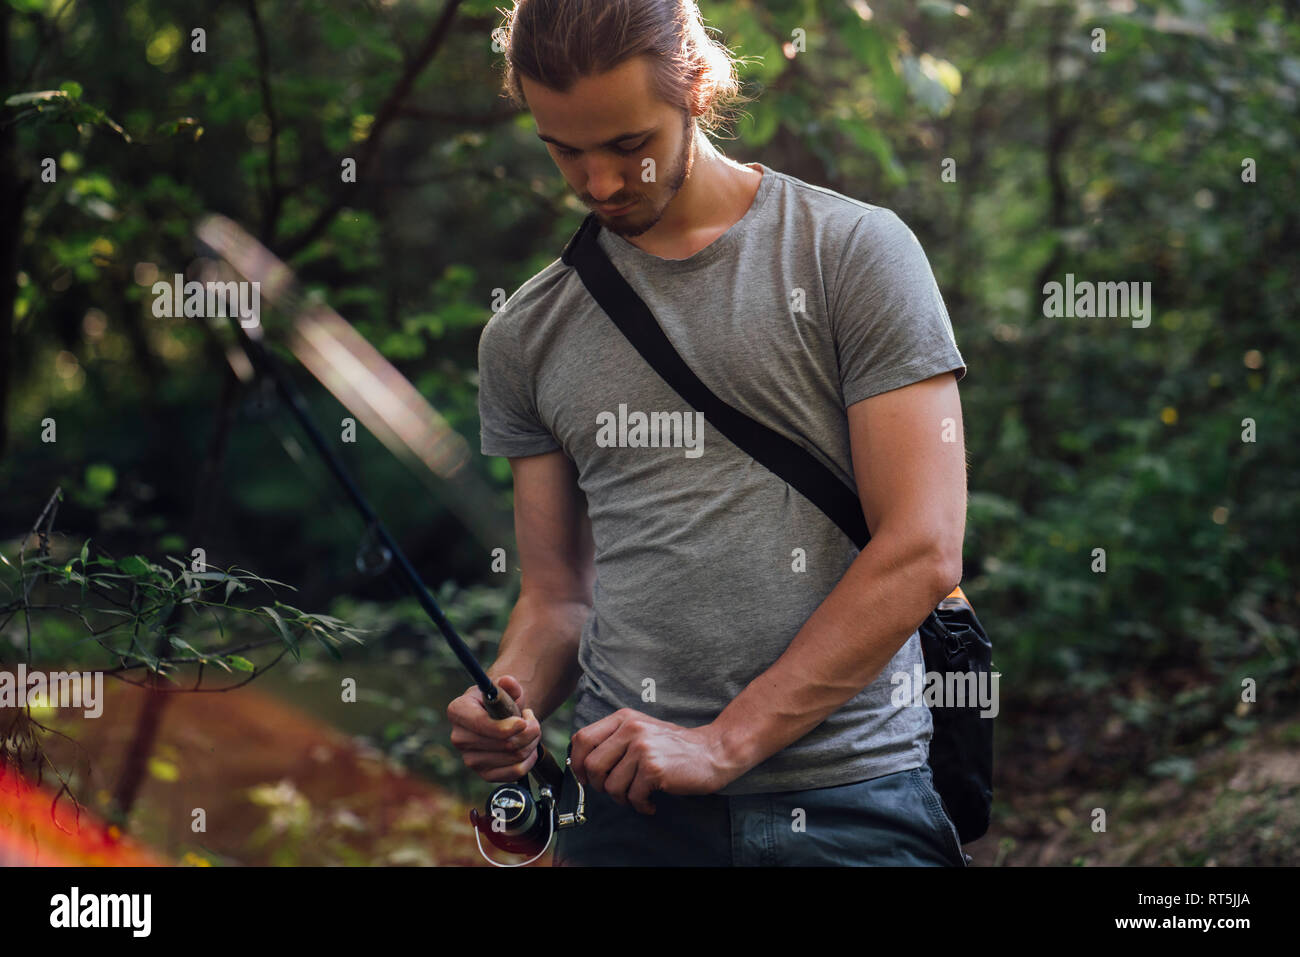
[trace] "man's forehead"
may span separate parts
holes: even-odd
[[[524,94],[540,135],[571,144],[576,140],[599,142],[651,125],[663,105],[656,97],[651,85],[647,60],[635,57],[602,74],[579,78],[568,91],[560,92],[525,77],[521,78]]]

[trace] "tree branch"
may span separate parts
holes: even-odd
[[[371,168],[384,134],[400,113],[419,76],[427,67],[443,44],[462,0],[449,0],[435,23],[416,57],[411,61],[378,111],[357,159],[357,172],[359,180]],[[335,197],[301,233],[287,240],[276,249],[277,256],[286,261],[320,236],[346,205],[351,191],[336,188]]]
[[[263,108],[270,126],[267,148],[267,185],[260,233],[262,243],[269,246],[274,236],[284,197],[278,174],[278,148],[279,120],[274,104],[270,81],[270,59],[265,30],[257,6],[257,0],[247,0],[248,11],[257,46],[257,65]]]

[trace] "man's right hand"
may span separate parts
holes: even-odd
[[[466,766],[489,782],[512,782],[526,775],[536,761],[541,734],[540,725],[531,709],[525,707],[523,688],[513,676],[501,676],[495,683],[514,700],[522,716],[498,720],[491,717],[486,709],[481,691],[474,685],[448,705],[447,714],[452,725],[451,742],[461,753]]]

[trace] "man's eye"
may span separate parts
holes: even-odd
[[[614,147],[615,151],[621,154],[628,155],[644,148],[649,138],[632,147]],[[558,155],[567,158],[575,157],[581,152],[577,150],[556,146],[555,148]]]

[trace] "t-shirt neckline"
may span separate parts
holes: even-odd
[[[666,259],[641,249],[622,237],[602,228],[597,238],[608,255],[633,263],[639,268],[649,268],[672,272],[689,271],[710,263],[731,250],[756,217],[774,185],[775,173],[759,161],[743,165],[762,172],[762,179],[748,210],[720,236],[707,246],[686,259]]]

